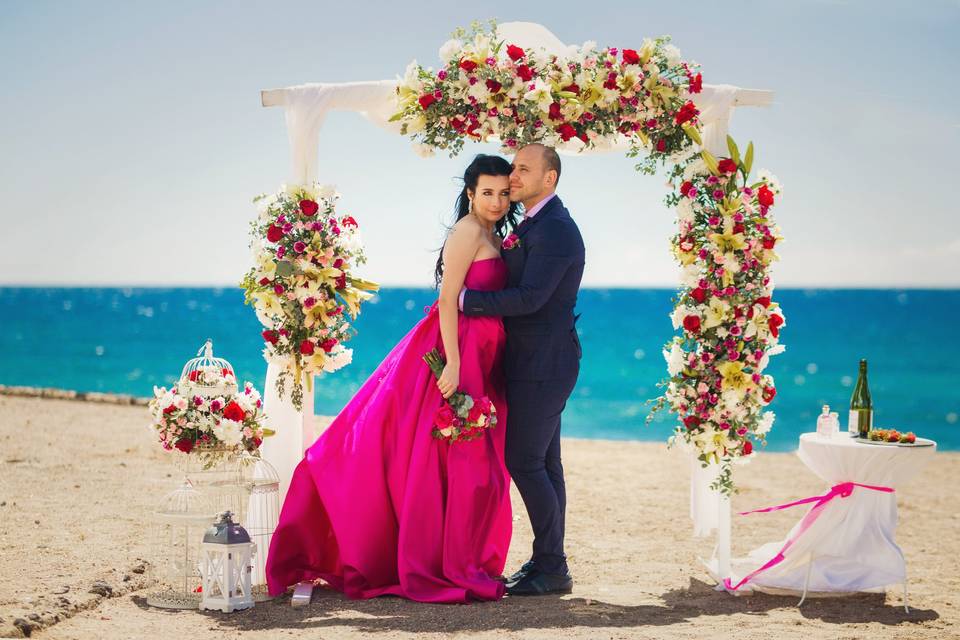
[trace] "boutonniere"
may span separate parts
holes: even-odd
[[[503,240],[502,244],[502,248],[507,251],[511,250],[519,246],[520,246],[520,238],[514,233],[512,233]]]

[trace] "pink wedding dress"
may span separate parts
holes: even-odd
[[[309,448],[294,473],[271,544],[266,569],[270,594],[277,595],[296,582],[320,578],[351,598],[370,598],[388,594],[425,602],[461,603],[501,598],[505,586],[495,579],[503,570],[512,530],[508,477],[504,461],[506,410],[501,362],[505,336],[500,318],[458,316],[458,331],[461,356],[460,390],[476,397],[489,396],[496,408],[499,423],[476,440],[451,444],[431,436],[433,418],[444,401],[422,356],[433,348],[443,351],[436,303],[387,356],[318,440]],[[475,261],[468,270],[464,286],[471,289],[496,290],[506,285],[507,269],[500,257]]]

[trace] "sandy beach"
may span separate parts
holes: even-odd
[[[563,444],[568,487],[567,550],[576,583],[574,593],[561,597],[517,598],[468,606],[419,604],[393,598],[353,602],[330,590],[318,589],[310,606],[293,609],[288,596],[233,614],[164,611],[147,607],[144,594],[151,588],[149,511],[175,484],[177,473],[150,439],[145,408],[138,405],[0,395],[0,637],[63,638],[220,638],[331,637],[646,638],[943,638],[960,636],[960,500],[953,487],[960,473],[960,453],[939,453],[921,475],[899,493],[900,524],[896,537],[907,558],[911,612],[905,613],[900,588],[892,587],[884,594],[809,600],[798,610],[796,598],[759,595],[735,597],[716,591],[697,557],[711,555],[713,540],[692,538],[688,514],[689,466],[682,456],[657,443],[567,440]],[[792,454],[759,454],[752,464],[736,469],[741,492],[733,501],[736,511],[818,494],[824,487]],[[780,539],[802,512],[796,510],[733,520],[733,552],[739,556],[761,543]],[[532,536],[519,497],[514,492],[515,530],[507,572],[519,566],[528,556]]]

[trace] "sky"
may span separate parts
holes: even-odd
[[[779,287],[960,287],[960,211],[953,193],[960,125],[955,65],[960,61],[960,1],[894,1],[676,2],[606,1],[575,10],[555,1],[418,3],[295,1],[62,2],[3,0],[0,4],[0,285],[235,285],[249,266],[248,223],[256,213],[250,199],[289,180],[290,164],[282,109],[260,107],[259,90],[300,83],[395,79],[412,59],[436,67],[439,48],[455,28],[476,19],[541,22],[566,43],[638,48],[644,37],[670,34],[686,58],[700,63],[705,82],[772,90],[776,94],[771,107],[737,109],[730,130],[739,142],[755,141],[756,167],[770,169],[785,186],[775,212],[786,238],[773,274]],[[456,158],[419,159],[407,139],[387,133],[353,113],[332,113],[321,131],[319,177],[342,192],[339,210],[359,220],[370,259],[362,274],[389,286],[428,286],[464,168],[476,152],[497,152],[494,146],[472,145]],[[584,286],[673,287],[678,273],[667,248],[675,217],[663,204],[664,177],[639,175],[628,157],[612,155],[565,157],[559,193],[581,228],[588,252]]]

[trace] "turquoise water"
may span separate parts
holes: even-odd
[[[771,408],[778,416],[769,438],[769,450],[793,450],[799,433],[813,429],[822,404],[829,404],[840,412],[843,426],[859,358],[868,357],[876,425],[907,430],[937,440],[942,449],[960,449],[960,345],[949,329],[960,312],[960,290],[777,290],[776,295],[789,321],[782,337],[788,351],[772,359],[769,371],[777,380],[778,394]],[[0,384],[41,386],[150,396],[153,385],[169,385],[207,337],[213,338],[217,354],[230,360],[240,378],[252,381],[262,390],[266,367],[261,355],[260,327],[251,308],[244,306],[239,289],[191,288],[0,288]],[[670,434],[670,416],[663,414],[651,426],[645,426],[646,401],[658,395],[657,383],[666,373],[660,347],[670,336],[671,289],[586,289],[581,292],[578,309],[583,315],[578,324],[584,355],[579,382],[563,416],[564,435],[591,438],[662,440]],[[335,415],[392,346],[418,320],[435,297],[433,290],[396,288],[383,290],[356,323],[359,334],[352,342],[355,363],[345,369],[317,380],[316,413]]]

